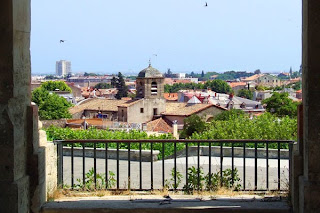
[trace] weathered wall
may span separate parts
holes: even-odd
[[[30,85],[31,78],[30,65],[30,0],[2,0],[0,3],[0,75],[0,174],[0,200],[1,212],[29,212],[29,178],[27,174],[27,136],[29,129],[27,128],[27,113],[31,98]]]
[[[138,101],[137,103],[127,107],[127,114],[125,114],[129,117],[126,119],[127,122],[132,123],[144,123],[152,120],[154,113],[153,108],[157,108],[158,115],[162,112],[166,111],[165,110],[166,104],[166,100],[161,98],[158,99],[143,99],[142,101]],[[139,112],[142,107],[143,109],[143,113]],[[120,110],[119,109],[119,114],[121,114]]]
[[[58,127],[64,128],[66,125],[66,119],[62,119],[58,120],[41,120],[42,124],[43,129],[44,128],[47,128],[51,126],[52,125]]]

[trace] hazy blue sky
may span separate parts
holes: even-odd
[[[113,73],[120,71],[125,72],[137,72],[146,67],[150,57],[154,66],[164,73],[169,67],[174,72],[239,70],[253,71],[259,67],[263,72],[289,70],[291,65],[294,70],[298,70],[301,63],[301,0],[156,0],[123,0],[119,1],[103,0],[32,0],[32,28],[31,41],[32,73],[55,73],[55,61],[62,59],[71,60],[73,72],[90,72]],[[59,39],[66,39],[65,43],[60,44]],[[208,1],[208,7],[203,6]]]

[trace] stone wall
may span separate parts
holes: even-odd
[[[58,120],[41,120],[42,124],[43,129],[44,128],[47,128],[51,126],[52,125],[58,127],[64,128],[66,125],[66,119],[62,119]]]

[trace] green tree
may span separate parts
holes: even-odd
[[[117,80],[115,76],[113,76],[113,78],[111,80],[111,84],[112,88],[116,88],[117,82]]]
[[[121,73],[120,71],[118,74],[117,84],[116,82],[116,87],[118,91],[118,92],[115,97],[118,99],[121,99],[123,97],[128,97],[128,89],[126,85],[125,86],[125,82],[122,74]]]
[[[48,91],[56,91],[54,90],[65,91],[72,92],[71,88],[64,82],[62,81],[47,81],[41,84],[41,88],[42,88]]]
[[[40,119],[47,119],[49,120],[54,119],[67,118],[71,118],[71,115],[67,109],[73,105],[70,103],[64,98],[50,91],[56,91],[54,90],[58,89],[61,91],[67,91],[71,92],[71,88],[64,82],[60,81],[48,81],[43,83],[40,87],[35,89],[32,93],[32,101],[38,105],[39,109],[39,115]]]
[[[70,103],[64,98],[54,93],[52,93],[41,87],[40,87],[36,89],[35,89],[32,94],[32,101],[38,105],[39,109],[39,116],[41,120],[47,120],[65,118],[71,118],[71,115],[67,109],[73,105]]]
[[[214,119],[214,120],[218,120],[222,121],[231,120],[235,118],[242,117],[246,114],[241,110],[237,109],[230,109],[232,110],[227,110],[217,115]]]
[[[254,71],[254,74],[261,74],[261,73],[260,69],[258,69]]]
[[[237,94],[237,96],[242,97],[249,99],[252,99],[253,97],[253,92],[251,90],[245,89],[240,89]]]
[[[214,91],[220,93],[225,93],[227,94],[232,92],[232,90],[230,86],[224,81],[219,79],[214,79],[216,80],[208,81],[204,84],[205,89],[206,88],[209,88]]]
[[[182,131],[180,136],[183,138],[185,138],[189,137],[195,132],[199,133],[203,132],[206,128],[206,123],[197,115],[193,115],[185,119],[184,120],[184,124],[183,131]]]
[[[296,117],[297,115],[297,107],[299,103],[294,101],[288,97],[288,93],[280,93],[274,92],[271,97],[262,101],[262,103],[267,105],[266,108],[267,111],[278,116],[283,116]]]
[[[107,89],[112,88],[111,84],[105,83],[97,83],[99,84],[95,85],[95,88],[98,89]]]

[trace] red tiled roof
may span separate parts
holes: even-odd
[[[147,131],[159,132],[163,132],[172,133],[172,128],[164,119],[160,118],[155,120],[154,120],[147,123]]]
[[[233,88],[239,86],[246,86],[246,82],[230,82],[229,84],[231,88]]]
[[[169,101],[177,101],[178,99],[178,93],[164,93],[164,98]]]

